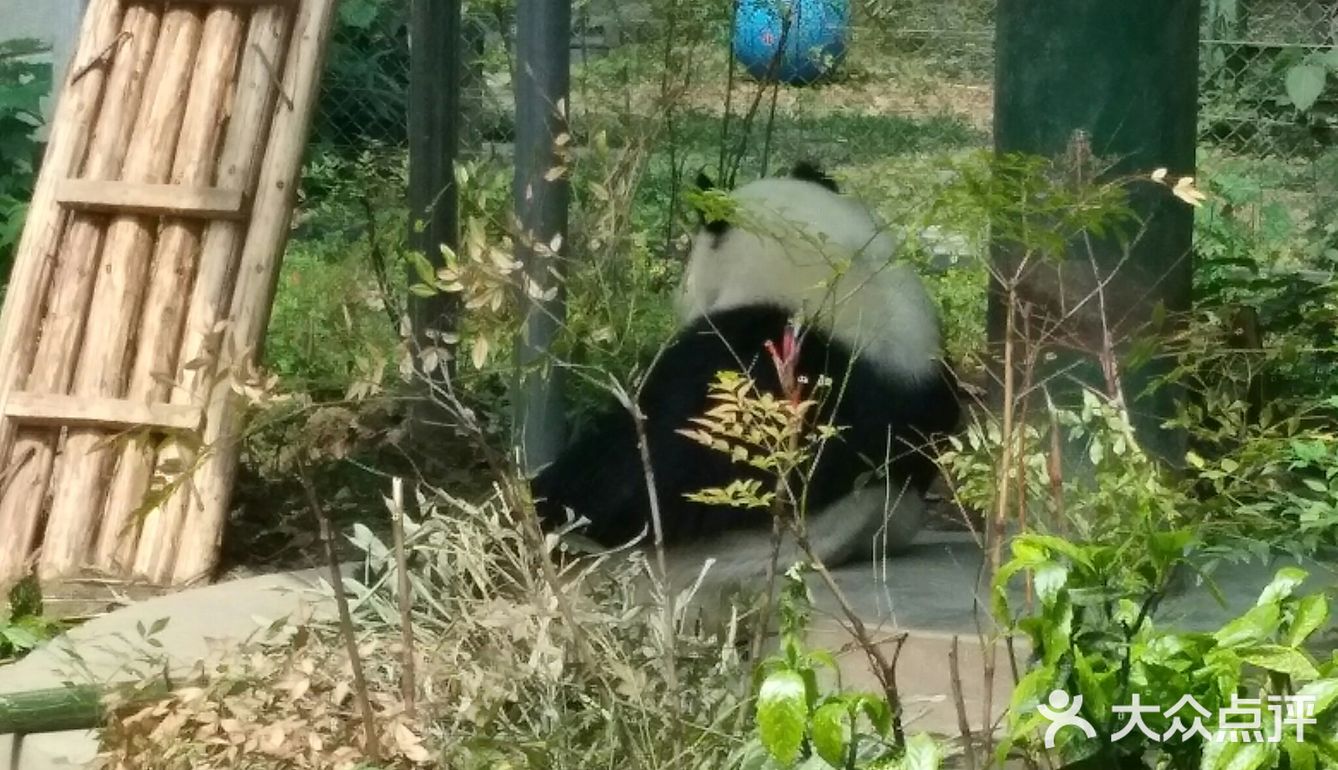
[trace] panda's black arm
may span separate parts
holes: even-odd
[[[635,426],[630,415],[615,402],[606,407],[579,436],[532,480],[531,489],[540,518],[546,527],[560,526],[567,521],[567,508],[576,517],[589,519],[590,523],[583,533],[604,545],[612,547],[635,537],[642,527],[635,514],[639,501],[645,498],[645,487],[638,454]]]

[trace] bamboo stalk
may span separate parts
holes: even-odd
[[[166,219],[157,240],[143,315],[138,333],[138,343],[125,398],[152,404],[164,400],[168,389],[158,378],[166,378],[175,368],[185,309],[195,271],[203,225],[198,219]],[[200,186],[211,185],[217,163],[218,148],[228,116],[228,108],[244,26],[243,12],[234,7],[220,6],[209,12],[205,21],[171,179],[173,185]],[[119,574],[132,563],[139,519],[133,516],[149,491],[158,436],[139,434],[126,442],[115,466],[92,559],[94,567]]]
[[[0,380],[0,415],[10,392],[24,386],[36,392],[64,393],[68,388],[98,254],[103,219],[79,215],[67,217],[54,198],[59,184],[82,169],[84,178],[105,179],[119,175],[142,92],[144,77],[157,38],[159,15],[136,5],[123,12],[120,0],[96,0],[86,13],[79,46],[54,118],[51,142],[32,200],[0,320]],[[25,569],[37,536],[53,461],[57,432],[49,430],[17,434],[11,421],[0,418],[0,476],[9,480],[0,486],[0,532],[7,547],[0,549],[0,582],[7,582]],[[115,98],[103,99],[104,86]],[[47,317],[39,331],[44,303]],[[48,279],[53,281],[43,304]]]
[[[71,393],[78,396],[118,397],[124,389],[129,347],[145,290],[146,274],[158,227],[156,219],[137,216],[117,216],[108,227]],[[186,94],[200,41],[202,26],[199,8],[170,6],[165,13],[144,96],[122,175],[123,182],[163,183],[172,169],[186,104]],[[54,486],[38,573],[43,579],[68,575],[83,566],[96,533],[105,462],[109,456],[102,432],[81,429],[69,431],[61,458],[58,481]]]
[[[224,382],[212,389],[203,441],[211,450],[202,467],[196,487],[197,497],[183,497],[188,507],[173,572],[174,583],[189,583],[206,577],[217,562],[219,544],[240,451],[240,431],[246,407],[228,388],[225,374],[252,359],[268,323],[281,257],[288,238],[304,148],[317,98],[336,2],[332,0],[303,0],[298,13],[283,78],[284,104],[276,111],[254,203],[254,213],[243,248],[225,336],[216,371],[224,374]]]
[[[214,183],[220,188],[254,191],[278,93],[276,74],[271,68],[285,61],[291,12],[277,6],[256,10],[252,15],[231,116]],[[203,405],[208,401],[211,384],[210,368],[200,363],[217,357],[217,328],[229,306],[238,255],[246,231],[243,222],[215,222],[206,229],[197,275],[188,307],[175,380],[178,385],[168,396],[173,405]],[[145,513],[134,565],[134,573],[159,583],[171,579],[174,552],[185,511],[182,496]],[[167,466],[193,467],[195,458],[190,448],[168,437],[159,451],[159,473],[168,474]]]
[[[55,688],[0,694],[0,735],[26,735],[98,728],[117,712],[127,713],[138,707],[162,700],[170,695],[172,684],[164,678],[159,677],[142,684],[116,684],[68,685]]]

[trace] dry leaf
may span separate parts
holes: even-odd
[[[489,343],[487,339],[483,337],[479,337],[474,340],[474,344],[471,353],[471,360],[476,370],[481,370],[487,361],[489,353]]]
[[[1207,196],[1194,186],[1194,178],[1186,176],[1179,179],[1176,183],[1172,191],[1175,196],[1192,206],[1198,207]]]

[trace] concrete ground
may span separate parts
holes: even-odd
[[[239,644],[276,620],[286,617],[333,617],[333,605],[320,599],[318,572],[307,572],[269,575],[213,585],[149,599],[88,621],[52,643],[12,665],[0,667],[0,697],[7,693],[59,687],[67,683],[134,681],[143,678],[136,670],[160,671],[164,661],[173,674],[184,673],[210,652],[212,644]],[[24,736],[0,735],[0,770],[67,770],[88,765],[96,751],[96,740],[89,730]],[[141,624],[147,631],[163,618],[170,620],[154,637],[162,647],[153,646],[138,631]],[[75,665],[70,650],[76,650],[81,662]]]
[[[980,596],[981,611],[977,614],[977,582],[984,557],[970,535],[954,533],[925,533],[912,551],[886,563],[886,574],[879,574],[882,565],[857,565],[835,571],[836,582],[865,623],[889,638],[908,631],[897,668],[900,688],[907,711],[908,729],[947,735],[960,735],[957,711],[951,697],[949,655],[954,637],[959,641],[958,666],[965,709],[973,731],[980,731],[984,720],[984,657],[977,633],[977,621],[988,630],[987,597]],[[1186,630],[1212,630],[1247,610],[1281,567],[1297,564],[1285,559],[1269,564],[1235,565],[1215,577],[1227,606],[1216,603],[1206,589],[1192,580],[1164,601],[1156,617],[1158,625]],[[833,648],[851,637],[840,629],[833,614],[836,605],[827,590],[815,584],[815,598],[827,618],[816,625],[815,636]],[[837,657],[846,684],[877,688],[863,653],[847,649]],[[1303,590],[1335,592],[1338,587],[1338,559],[1330,562],[1300,564],[1311,575]],[[1008,702],[1012,681],[1002,644],[993,696],[993,720]],[[1024,666],[1029,651],[1025,639],[1014,639],[1014,657]],[[1014,606],[1021,606],[1022,594],[1013,591]],[[890,658],[894,642],[884,644]]]
[[[868,566],[847,567],[834,573],[839,586],[873,631],[884,639],[908,631],[896,666],[909,730],[956,736],[960,729],[950,676],[949,655],[954,637],[959,640],[958,660],[965,713],[974,731],[984,723],[983,652],[976,638],[975,587],[982,555],[966,535],[927,532],[913,551],[887,564],[887,574],[877,574]],[[134,664],[171,651],[170,669],[183,672],[208,653],[212,644],[236,644],[281,617],[297,615],[333,616],[333,609],[316,590],[319,573],[302,572],[233,581],[139,602],[87,622],[45,648],[12,665],[0,668],[0,694],[61,686],[64,682],[109,681],[135,679]],[[1167,602],[1160,620],[1187,628],[1211,628],[1251,605],[1280,564],[1231,569],[1219,579],[1230,606],[1222,609],[1193,588]],[[21,737],[0,736],[0,770],[42,770],[85,766],[97,748],[92,733],[82,731]],[[836,605],[825,588],[815,587],[817,616],[811,642],[836,651],[844,685],[878,689],[862,652],[849,647],[850,637],[836,622]],[[1001,656],[993,690],[994,719],[1007,702],[1012,685],[1006,656]],[[1338,586],[1338,573],[1333,566],[1310,564],[1313,588]],[[148,628],[162,618],[171,619],[156,636],[162,648],[151,647],[138,633],[138,625]],[[82,669],[71,664],[70,649],[76,649],[83,661]],[[1026,646],[1016,645],[1016,658],[1025,662]],[[890,657],[894,643],[884,645]]]

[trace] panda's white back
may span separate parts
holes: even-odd
[[[755,305],[780,305],[821,325],[844,343],[893,372],[910,379],[933,375],[941,344],[936,307],[913,267],[894,260],[899,243],[872,211],[855,198],[839,194],[811,181],[786,177],[763,178],[737,188],[731,195],[738,207],[727,231],[719,235],[704,230],[695,237],[677,300],[679,317],[684,324],[708,313]]]

